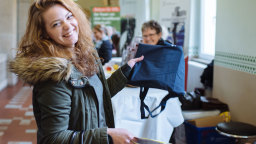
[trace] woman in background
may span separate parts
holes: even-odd
[[[101,59],[103,65],[108,62],[109,62],[112,57],[112,52],[113,46],[110,41],[109,39],[110,38],[106,36],[105,29],[103,26],[98,24],[93,27],[93,31],[95,39],[96,39],[96,43],[95,45],[98,52],[99,56]]]
[[[26,31],[20,43],[16,57],[9,65],[11,71],[17,74],[19,78],[32,85],[33,85],[33,109],[38,129],[37,134],[37,143],[42,144],[59,144],[88,143],[96,144],[101,143],[105,144],[112,143],[118,144],[129,143],[136,141],[131,133],[124,129],[115,129],[111,101],[111,97],[120,91],[125,85],[130,71],[136,62],[141,61],[143,57],[131,60],[115,72],[110,78],[106,80],[102,68],[101,63],[94,48],[91,38],[92,34],[89,23],[85,15],[78,5],[72,0],[37,0],[30,6],[29,15]]]
[[[153,20],[150,20],[150,21],[143,23],[141,30],[142,32],[143,43],[147,44],[156,45],[162,45],[164,41],[161,37],[162,37],[162,29],[161,25],[157,22]]]

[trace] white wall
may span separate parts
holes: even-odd
[[[18,42],[22,39],[21,38],[24,34],[26,29],[26,25],[28,17],[28,11],[31,4],[31,0],[19,0],[17,6],[17,12],[18,10],[17,17],[17,28],[18,26],[17,33],[17,40]]]
[[[17,46],[17,1],[15,0],[0,0],[1,5],[0,6],[0,13],[1,17],[0,22],[1,26],[0,27],[0,53],[2,53],[6,55],[8,55],[8,57],[9,59],[12,55],[12,49],[15,49]],[[10,73],[7,73],[8,81],[8,84],[12,85],[17,83],[17,78],[14,74]],[[6,73],[7,69],[8,68],[4,69],[0,69],[0,73]]]
[[[255,112],[256,106],[256,87],[255,89],[256,81],[256,47],[255,43],[256,39],[256,21],[255,16],[256,10],[255,8],[256,4],[256,0],[217,0],[216,35],[216,51],[214,71],[214,77],[213,96],[218,98],[222,101],[228,104],[230,109],[231,114],[231,118],[236,121],[247,122],[256,125],[256,116]]]
[[[17,78],[14,74],[7,71],[7,66],[8,60],[13,58],[15,55],[17,46],[20,39],[23,34],[24,34],[26,25],[28,11],[31,1],[32,0],[0,0],[1,5],[0,6],[0,13],[1,17],[0,22],[0,45],[1,61],[0,78],[1,76],[0,83],[0,89],[6,87],[6,82],[8,79],[8,84],[11,85],[15,85],[17,82]]]
[[[216,51],[227,52],[237,53],[246,55],[255,56],[256,54],[256,48],[255,44],[256,36],[256,27],[255,29],[256,23],[255,15],[256,11],[256,1],[254,0],[243,0],[245,1],[237,0],[218,0],[217,3],[216,36]]]
[[[0,54],[0,91],[6,87],[8,83],[7,78],[7,70],[6,72],[7,68],[7,54],[1,53]]]
[[[17,37],[17,10],[16,12],[17,7],[16,0],[0,0],[0,13],[1,17],[0,22],[1,26],[0,27],[0,52],[4,53],[8,53],[11,48],[16,48],[17,44],[16,35]]]

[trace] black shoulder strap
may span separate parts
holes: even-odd
[[[164,98],[163,98],[158,106],[151,111],[150,110],[148,106],[144,103],[144,100],[149,89],[149,88],[140,87],[140,96],[141,104],[140,108],[141,114],[141,119],[147,119],[150,115],[153,118],[157,116],[165,109],[166,105],[166,103],[170,98],[175,96],[176,95],[172,95],[174,94],[169,92]],[[153,115],[152,113],[158,109],[160,107],[161,107],[161,111],[158,113]],[[145,116],[145,108],[148,111],[149,115],[147,116]]]
[[[140,108],[141,114],[141,119],[147,119],[150,115],[153,118],[157,116],[165,109],[167,101],[171,98],[176,97],[180,97],[183,95],[181,94],[177,94],[173,92],[169,91],[167,95],[161,100],[160,104],[151,111],[150,110],[148,106],[144,103],[144,100],[146,96],[149,89],[148,87],[140,87],[140,96],[141,104]],[[157,110],[159,108],[161,107],[161,109],[159,113],[153,115],[153,112]],[[147,116],[145,116],[145,108],[148,111],[149,115]]]
[[[148,107],[144,102],[144,100],[148,91],[149,88],[140,87],[140,97],[141,103],[140,107],[141,115],[141,119],[146,119],[149,117],[147,116],[146,118],[145,113],[144,107],[150,114],[150,111]]]

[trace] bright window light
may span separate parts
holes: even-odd
[[[200,52],[200,57],[202,58],[211,59],[214,57],[215,53],[215,43],[216,25],[216,0],[201,0],[201,33]]]

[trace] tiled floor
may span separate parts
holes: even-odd
[[[0,92],[0,144],[36,144],[36,133],[37,129],[35,120],[33,115],[32,104],[32,87],[25,85],[21,82],[18,83],[18,84],[14,86],[10,86],[1,91]]]

